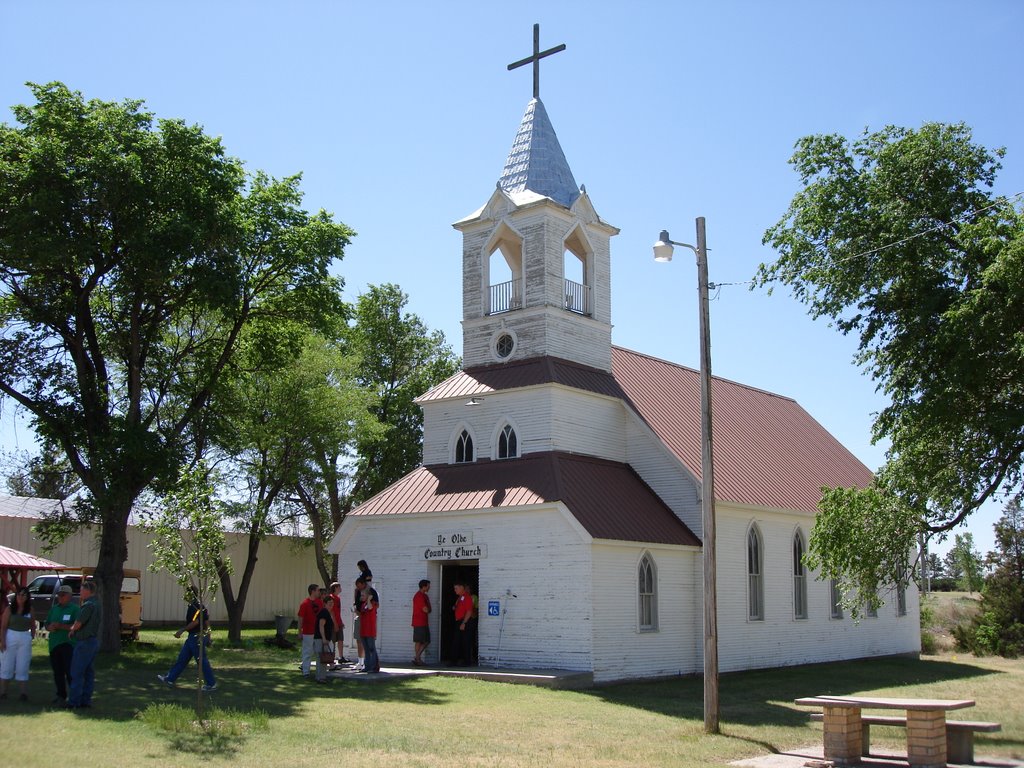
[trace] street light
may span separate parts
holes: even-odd
[[[697,217],[696,222],[697,245],[672,241],[667,231],[663,230],[653,248],[656,262],[671,262],[674,246],[689,248],[695,253],[698,273],[700,349],[702,452],[701,458],[704,597],[704,727],[705,733],[719,733],[716,561],[716,530],[714,496],[712,434],[711,369],[706,235],[704,217]]]

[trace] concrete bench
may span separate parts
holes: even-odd
[[[970,764],[974,762],[974,732],[1001,732],[1001,724],[991,722],[946,720],[947,761],[958,764]],[[866,715],[861,714],[862,730],[862,755],[870,756],[870,725],[876,725],[898,727],[906,727],[907,721],[906,716]],[[811,713],[811,720],[821,722],[824,718],[823,713]]]

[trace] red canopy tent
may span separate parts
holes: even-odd
[[[48,559],[26,553],[0,544],[0,582],[2,582],[2,595],[6,595],[9,591],[13,591],[27,583],[26,578],[28,571],[39,570],[66,570],[67,566]]]

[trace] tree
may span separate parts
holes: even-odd
[[[1003,515],[995,525],[996,552],[989,553],[987,560],[991,570],[982,594],[980,609],[969,625],[957,627],[954,634],[959,648],[981,654],[993,653],[1010,657],[1024,656],[1024,513],[1018,497],[1005,505]]]
[[[146,518],[143,527],[152,537],[149,546],[154,558],[149,570],[156,572],[163,570],[171,574],[187,596],[193,594],[200,605],[206,607],[215,596],[220,570],[231,569],[230,560],[222,560],[225,543],[224,531],[220,528],[224,512],[214,497],[214,491],[206,466],[200,463],[195,469],[182,471],[177,483],[165,496],[161,512],[152,514]],[[202,669],[206,646],[205,639],[208,628],[203,626],[203,611],[198,614],[198,669]],[[202,674],[197,677],[197,711],[201,718],[203,710]]]
[[[337,286],[326,270],[333,259],[340,257],[353,232],[324,212],[309,216],[302,208],[297,176],[278,181],[260,173],[247,177],[240,161],[226,155],[220,141],[179,120],[155,120],[138,101],[89,101],[60,83],[30,86],[38,103],[12,109],[20,126],[0,125],[0,393],[26,409],[39,436],[58,445],[86,490],[73,518],[50,530],[59,537],[75,523],[92,522],[101,526],[96,576],[105,617],[100,647],[115,652],[119,647],[117,610],[127,546],[127,520],[134,503],[146,488],[170,488],[185,457],[185,443],[199,440],[210,398],[237,349],[242,330],[259,319],[295,318],[316,326],[325,308],[337,302]]]
[[[257,345],[244,344],[241,368],[236,370],[228,387],[214,402],[220,421],[228,422],[216,431],[214,455],[222,456],[229,487],[225,490],[239,497],[227,510],[237,529],[247,535],[246,559],[236,589],[229,568],[221,570],[220,581],[229,617],[229,641],[239,642],[247,594],[257,562],[260,543],[281,524],[295,519],[295,505],[288,502],[286,492],[294,485],[303,466],[316,457],[316,447],[323,444],[324,436],[333,435],[343,444],[352,441],[354,432],[371,419],[368,407],[371,397],[355,383],[356,361],[342,354],[338,346],[309,331],[295,353],[268,355],[264,336]]]
[[[17,496],[64,500],[76,494],[82,487],[81,481],[73,472],[64,453],[51,442],[46,442],[41,448],[39,454],[31,455],[26,451],[8,454],[4,459],[7,466],[5,482],[10,493]]]
[[[819,525],[832,533],[811,543],[828,577],[844,576],[848,584],[868,590],[899,579],[918,533],[940,538],[967,518],[986,501],[1019,486],[1024,452],[1024,380],[1020,375],[1024,361],[1024,215],[1008,201],[990,192],[1004,153],[974,144],[965,125],[926,124],[917,130],[889,127],[851,142],[835,134],[801,138],[791,161],[803,183],[785,215],[763,238],[780,253],[776,262],[759,267],[757,284],[787,284],[815,317],[827,317],[843,334],[856,333],[860,344],[856,359],[891,402],[874,419],[873,439],[891,441],[887,459],[870,488],[823,496]],[[859,527],[856,541],[842,541],[871,508],[886,508],[885,524]]]
[[[957,575],[957,583],[961,590],[971,593],[981,590],[984,582],[982,572],[982,559],[980,553],[974,548],[973,533],[956,534],[954,545],[949,554],[951,563],[955,563]]]
[[[360,361],[355,381],[373,396],[368,409],[373,418],[354,430],[319,431],[313,436],[312,454],[292,490],[310,520],[318,566],[325,583],[337,578],[337,561],[327,562],[326,546],[351,508],[387,487],[419,464],[422,452],[422,414],[414,399],[457,371],[460,364],[440,331],[430,331],[419,317],[404,311],[408,298],[396,284],[373,286],[355,302],[353,321],[342,340],[344,351]]]

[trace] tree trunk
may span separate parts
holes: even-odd
[[[238,589],[237,595],[233,592],[231,577],[222,563],[218,561],[218,573],[228,615],[228,641],[233,644],[240,644],[244,610],[248,591],[258,558],[258,554],[261,538],[255,529],[255,524],[249,532],[246,563],[244,567]]]
[[[113,505],[104,511],[104,520],[101,530],[99,552],[95,574],[102,619],[99,637],[100,651],[118,653],[120,649],[120,596],[124,573],[124,565],[127,559],[127,521],[131,506],[130,502],[124,505]],[[115,507],[122,506],[122,510]]]

